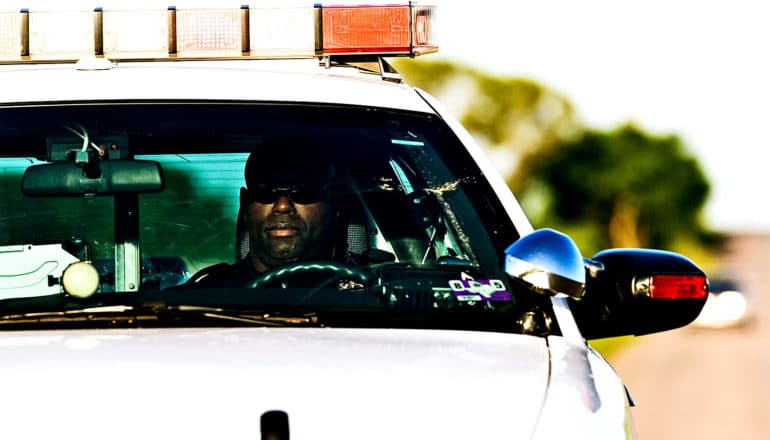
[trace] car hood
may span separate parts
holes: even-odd
[[[329,439],[458,438],[510,439],[530,437],[542,405],[548,379],[548,351],[544,338],[484,332],[301,328],[239,328],[235,329],[156,329],[93,331],[82,330],[6,332],[0,334],[0,377],[3,383],[0,412],[3,416],[2,433],[9,438],[193,438],[260,439],[260,415],[276,409],[288,413],[291,439]]]

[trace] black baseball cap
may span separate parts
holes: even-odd
[[[293,137],[271,138],[261,143],[248,157],[244,171],[244,175],[247,187],[252,187],[258,184],[316,184],[320,185],[333,183],[336,176],[334,162],[327,146],[323,145],[319,139],[307,137]]]

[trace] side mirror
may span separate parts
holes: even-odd
[[[580,301],[571,301],[570,305],[579,328],[586,339],[595,339],[627,335],[642,335],[681,327],[693,321],[699,314],[707,299],[709,288],[706,274],[690,260],[676,253],[646,249],[614,249],[600,252],[591,259],[604,265],[603,270],[589,272],[586,282],[586,293]]]
[[[583,296],[585,283],[585,265],[584,260],[574,242],[566,235],[551,229],[540,229],[521,238],[508,247],[505,252],[505,272],[512,277],[522,282],[535,291],[551,295],[563,294],[575,299],[579,299]]]

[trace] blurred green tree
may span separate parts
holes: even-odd
[[[699,241],[708,233],[701,225],[700,213],[709,193],[710,185],[695,157],[690,155],[679,138],[675,136],[656,136],[646,133],[632,125],[625,125],[609,132],[589,131],[576,140],[565,143],[557,148],[535,152],[524,157],[509,184],[520,197],[524,208],[540,216],[532,219],[534,223],[557,225],[576,230],[575,235],[586,237],[593,250],[609,247],[647,247],[670,248],[684,237]]]

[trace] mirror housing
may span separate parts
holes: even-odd
[[[98,174],[88,174],[85,169],[71,162],[57,162],[31,166],[26,169],[22,182],[22,192],[26,195],[32,197],[71,197],[101,195],[112,195],[122,193],[140,193],[159,192],[165,187],[165,181],[161,165],[156,161],[136,160],[129,160],[106,160],[99,163]]]
[[[683,256],[672,252],[646,249],[614,249],[600,252],[591,259],[604,265],[604,270],[588,272],[584,297],[579,301],[570,301],[570,305],[581,333],[587,340],[628,335],[641,335],[678,328],[690,323],[697,317],[706,301],[709,289],[706,275],[697,265]]]
[[[551,295],[563,294],[575,299],[581,298],[584,292],[585,280],[585,271],[584,260],[574,242],[566,235],[551,229],[540,229],[520,238],[505,250],[505,272],[513,278],[522,282],[534,291]]]

